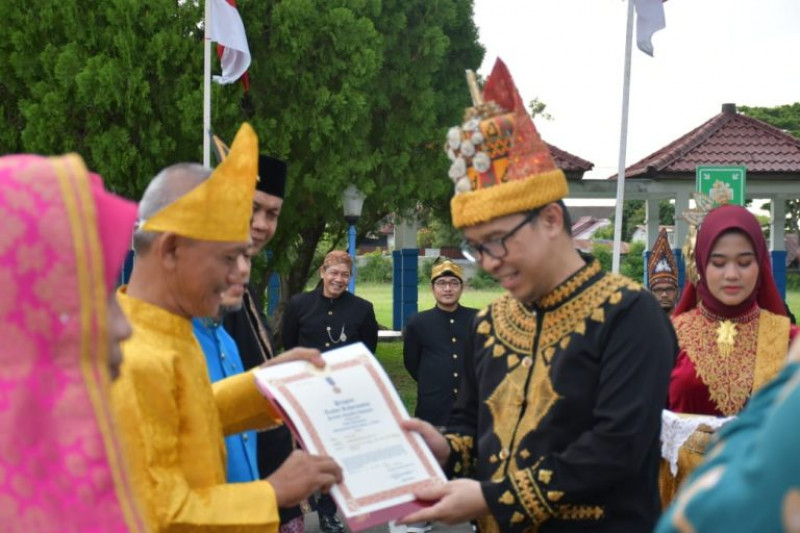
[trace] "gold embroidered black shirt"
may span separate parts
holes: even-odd
[[[660,454],[659,434],[662,409],[666,404],[669,376],[678,348],[672,325],[651,295],[626,278],[603,272],[596,260],[587,256],[587,265],[534,305],[526,306],[506,294],[477,315],[473,339],[465,353],[465,377],[447,432],[452,451],[448,467],[451,474],[478,478],[492,515],[481,520],[481,531],[503,533],[565,531],[625,532],[651,531],[660,512],[657,483]]]

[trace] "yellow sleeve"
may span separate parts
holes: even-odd
[[[196,412],[179,412],[177,397],[185,392],[176,382],[176,376],[168,361],[146,361],[142,364],[130,364],[127,360],[120,379],[112,387],[112,399],[120,431],[131,466],[134,489],[147,510],[150,530],[154,532],[209,532],[224,531],[228,533],[277,532],[280,522],[275,494],[271,485],[265,481],[230,484],[225,483],[224,463],[220,459],[219,443],[207,438],[191,440],[185,427],[208,421]]]
[[[283,422],[281,417],[272,405],[260,392],[256,384],[253,371],[249,371],[215,382],[212,386],[224,434],[229,435],[248,430],[269,428]]]

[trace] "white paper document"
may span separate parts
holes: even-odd
[[[327,367],[319,369],[306,362],[294,362],[276,365],[257,371],[256,378],[259,387],[285,416],[286,422],[308,453],[331,456],[343,469],[343,482],[332,488],[332,494],[351,530],[357,531],[404,516],[424,504],[413,497],[413,491],[426,484],[446,480],[443,472],[420,436],[401,430],[399,422],[408,418],[407,411],[387,375],[376,359],[363,344],[359,343],[323,353]]]

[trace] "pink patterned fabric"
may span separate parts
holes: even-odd
[[[89,175],[77,154],[51,159],[28,154],[0,157],[0,323],[0,529],[5,532],[100,532],[145,531],[131,496],[108,405],[109,386],[107,324],[107,301],[110,287],[130,240],[136,205],[105,192],[99,177]]]

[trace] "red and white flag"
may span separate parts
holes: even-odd
[[[221,56],[222,75],[213,76],[213,80],[220,84],[227,84],[235,82],[246,73],[251,61],[251,57],[242,20],[235,6],[235,0],[205,0],[210,2],[209,6],[210,10],[209,33],[210,40],[218,43],[222,49]]]
[[[633,0],[636,12],[636,31],[637,47],[648,55],[653,56],[652,35],[665,27],[665,17],[663,3],[664,0]]]

